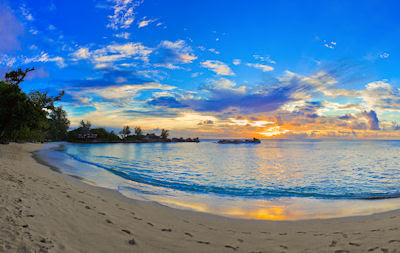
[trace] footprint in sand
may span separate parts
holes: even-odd
[[[210,242],[204,241],[197,241],[197,243],[202,244],[208,244],[206,245],[210,244]]]
[[[236,250],[240,247],[234,247],[230,245],[226,245],[223,247],[228,248],[229,248],[233,250]]]
[[[127,234],[131,234],[131,232],[129,230],[123,229],[121,231]]]
[[[330,245],[328,246],[331,247],[335,247],[337,243],[336,241],[332,241]]]
[[[193,235],[187,232],[185,232],[185,236],[186,235],[190,237],[193,237]]]
[[[161,231],[166,232],[172,232],[172,229],[168,229],[170,228],[166,229],[161,229]]]

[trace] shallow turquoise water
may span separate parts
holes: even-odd
[[[398,199],[391,201],[363,201],[358,199],[379,198],[392,198],[400,196],[400,141],[300,141],[266,140],[259,144],[218,144],[213,141],[204,141],[200,143],[106,144],[76,144],[64,143],[58,152],[52,152],[53,161],[62,161],[64,169],[67,173],[80,176],[95,184],[116,189],[128,196],[134,196],[154,200],[174,206],[181,206],[201,211],[222,212],[228,214],[234,209],[238,216],[245,217],[244,210],[266,208],[265,204],[286,207],[287,211],[294,206],[298,209],[310,211],[304,203],[333,206],[342,206],[349,202],[368,208],[372,202],[389,204],[390,208],[397,207]],[[332,213],[336,207],[322,208],[322,213],[327,212]],[[312,212],[303,217],[318,217],[318,213]]]

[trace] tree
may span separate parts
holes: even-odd
[[[19,85],[24,79],[29,72],[34,70],[34,68],[30,69],[29,68],[24,71],[20,69],[7,73],[4,80],[0,82],[0,141],[4,142],[13,141],[43,141],[46,130],[49,128],[49,122],[48,115],[55,109],[54,102],[59,101],[64,94],[62,91],[58,96],[50,96],[46,93],[42,93],[38,91],[32,92],[28,95],[22,91]]]
[[[67,118],[67,113],[63,110],[61,106],[59,107],[55,107],[55,109],[50,113],[49,118],[49,123],[48,138],[53,141],[62,141],[66,140],[67,136],[67,132],[70,124],[70,122]]]
[[[161,135],[160,135],[162,139],[167,139],[169,135],[169,131],[168,130],[162,129],[161,131]]]
[[[86,121],[86,122],[83,120],[81,120],[80,125],[83,129],[84,128],[90,129],[91,127],[92,126],[90,121]]]
[[[139,138],[143,136],[143,132],[141,128],[138,126],[136,127],[135,127],[134,131],[136,136]]]
[[[128,126],[124,126],[126,127],[122,127],[124,128],[119,132],[122,138],[125,139],[131,132],[130,127]]]

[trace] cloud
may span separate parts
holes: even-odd
[[[374,108],[380,110],[395,110],[400,111],[400,89],[393,88],[389,83],[382,81],[378,81],[376,82],[372,82],[368,83],[365,87],[367,89],[357,92],[366,103],[368,108]]]
[[[247,63],[246,65],[250,67],[251,67],[255,68],[260,69],[264,72],[273,71],[274,69],[273,67],[266,65],[255,63]]]
[[[72,88],[75,87],[79,87],[84,89],[87,88],[98,88],[121,85],[121,83],[130,84],[134,83],[139,84],[149,83],[154,81],[148,78],[144,78],[140,73],[133,71],[121,70],[107,68],[100,70],[102,77],[100,78],[93,78],[82,80],[72,80],[63,82],[68,86]]]
[[[72,54],[74,60],[78,60],[87,59],[91,61],[95,64],[95,68],[99,69],[102,68],[107,68],[114,63],[126,60],[132,61],[133,60],[141,60],[145,62],[149,61],[148,56],[152,53],[153,49],[144,46],[140,43],[131,43],[119,44],[115,43],[101,48],[91,50],[90,48],[84,47],[80,47],[74,52]]]
[[[379,124],[379,120],[375,111],[372,110],[368,112],[366,111],[362,112],[362,115],[367,119],[368,123],[368,129],[371,130],[380,130]]]
[[[152,99],[147,102],[148,105],[157,106],[161,106],[171,108],[186,108],[189,106],[177,101],[174,97],[166,96],[162,96],[164,97],[159,97]]]
[[[158,19],[150,19],[146,20],[145,18],[147,17],[144,17],[144,19],[138,23],[138,28],[142,28],[147,26],[152,23],[156,21]]]
[[[240,64],[241,64],[241,60],[239,59],[234,59],[232,63],[236,66]]]
[[[114,34],[114,36],[118,38],[129,39],[129,38],[131,34],[127,32],[121,32],[123,33]]]
[[[383,59],[389,58],[390,54],[386,52],[385,52],[381,54],[379,54],[379,57]]]
[[[64,68],[66,65],[64,59],[64,58],[58,56],[50,57],[49,56],[47,53],[43,52],[41,52],[41,54],[37,56],[29,58],[25,58],[24,63],[27,64],[33,62],[44,62],[42,63],[51,62],[55,62],[59,67]]]
[[[267,62],[271,64],[276,64],[276,62],[275,61],[271,59],[269,55],[265,56],[261,56],[256,54],[252,56],[257,60],[259,60]]]
[[[89,51],[89,48],[83,47],[80,48],[73,53],[72,52],[72,56],[74,57],[74,60],[88,59],[91,55]]]
[[[244,86],[236,87],[236,83],[228,79],[224,78],[219,78],[221,79],[213,80],[210,85],[203,85],[202,88],[206,90],[228,90],[234,92],[244,93],[246,91],[246,87]]]
[[[3,53],[20,48],[19,38],[23,33],[23,26],[16,18],[13,14],[10,8],[4,4],[0,4],[0,53]]]
[[[33,16],[30,12],[28,8],[27,8],[25,4],[23,4],[20,8],[22,14],[25,18],[26,20],[30,21],[34,21],[34,17]]]
[[[324,45],[323,43],[323,45],[328,48],[333,49],[336,47],[337,43],[333,41],[329,42],[325,40],[323,40]]]
[[[231,70],[229,66],[222,62],[217,60],[209,60],[201,62],[201,66],[205,68],[207,68],[214,72],[218,75],[220,75],[233,76],[234,74],[232,70]]]
[[[180,67],[176,64],[184,64],[191,63],[198,58],[194,55],[191,47],[187,45],[184,40],[178,40],[174,42],[168,41],[166,40],[161,42],[157,48],[154,53],[154,65],[157,67],[163,67],[171,69],[177,69]]]
[[[135,9],[143,3],[143,0],[110,0],[112,3],[113,15],[108,16],[109,20],[109,24],[106,26],[116,30],[122,29],[126,29],[131,26],[135,19]]]

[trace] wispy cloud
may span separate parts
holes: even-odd
[[[143,20],[141,20],[138,24],[138,28],[141,28],[145,27],[154,22],[158,20],[156,19],[146,19],[146,17],[144,17]]]
[[[184,40],[179,40],[174,42],[166,40],[163,40],[159,45],[157,49],[155,50],[154,55],[155,66],[159,67],[163,67],[171,69],[176,69],[181,68],[176,64],[184,64],[191,63],[198,58],[195,56],[191,47],[186,44]]]
[[[256,63],[247,63],[246,65],[250,67],[251,67],[255,68],[260,69],[264,72],[273,71],[274,69],[274,67],[267,65]]]
[[[390,54],[386,52],[382,52],[384,53],[379,54],[379,57],[383,59],[389,58]]]
[[[33,62],[44,62],[42,63],[51,62],[55,62],[59,67],[64,68],[66,65],[64,60],[65,59],[59,56],[50,57],[47,53],[43,52],[41,52],[41,54],[37,56],[25,59],[24,62],[26,64]]]
[[[333,49],[336,47],[337,43],[333,41],[329,42],[330,41],[323,40],[323,45],[328,48]]]
[[[106,26],[116,30],[122,29],[126,29],[131,26],[135,19],[135,9],[143,3],[143,0],[110,0],[112,3],[113,15],[109,15],[109,24]]]
[[[256,54],[252,56],[257,60],[259,60],[267,62],[271,64],[276,64],[276,61],[272,60],[269,55],[263,56],[261,56]]]
[[[236,66],[238,65],[241,64],[241,60],[239,59],[235,59],[231,62]]]
[[[207,68],[214,72],[218,75],[233,76],[234,74],[234,73],[227,64],[217,60],[208,60],[201,62],[201,66],[205,68]]]
[[[26,20],[30,21],[34,21],[34,18],[30,11],[26,6],[25,4],[24,4],[20,6],[21,13],[25,18]]]

